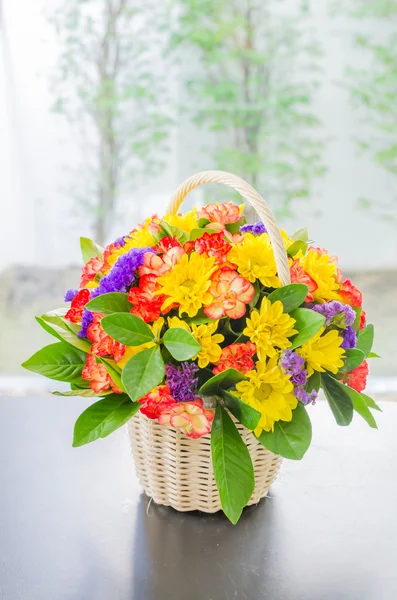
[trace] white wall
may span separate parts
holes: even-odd
[[[74,202],[62,194],[61,189],[65,181],[64,167],[72,165],[78,160],[78,148],[65,124],[48,110],[51,104],[46,75],[56,61],[57,45],[56,40],[42,13],[42,9],[51,0],[3,0],[3,25],[1,30],[0,67],[0,269],[11,263],[64,265],[79,261],[78,239],[80,235],[89,235],[87,223],[70,214]],[[296,217],[287,224],[290,231],[307,224],[310,228],[311,237],[342,257],[342,266],[350,268],[397,268],[397,232],[388,223],[374,220],[370,215],[356,209],[356,201],[361,195],[381,200],[391,195],[388,180],[383,174],[366,160],[357,158],[353,138],[359,126],[349,102],[347,92],[338,85],[346,65],[346,60],[352,53],[348,23],[342,20],[331,21],[326,10],[327,0],[315,0],[313,22],[325,47],[324,84],[318,95],[316,109],[324,124],[325,134],[330,138],[325,158],[329,173],[316,185],[312,200],[296,206]],[[138,207],[142,217],[160,209],[181,179],[197,168],[212,166],[199,150],[200,137],[184,122],[173,136],[167,169],[161,179],[150,182],[132,195],[131,202],[124,205],[124,216],[114,235],[121,234],[134,225],[137,217],[133,207]]]

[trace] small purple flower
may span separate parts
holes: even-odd
[[[286,374],[293,375],[298,375],[303,370],[305,359],[299,355],[295,352],[288,349],[283,352],[281,359],[281,366],[283,370]]]
[[[169,386],[171,394],[176,401],[183,401],[194,400],[196,397],[198,379],[194,375],[199,371],[199,367],[194,363],[183,362],[178,366],[171,364],[166,364],[166,384]]]
[[[299,373],[297,373],[293,375],[292,374],[291,381],[294,385],[295,386],[305,386],[307,382],[307,370],[303,370]]]
[[[121,247],[124,247],[126,243],[125,237],[129,237],[128,236],[124,236],[124,237],[117,238],[113,243],[113,245]]]
[[[109,273],[103,276],[98,287],[91,293],[91,298],[94,298],[100,295],[111,292],[126,292],[128,287],[130,287],[134,281],[136,269],[143,264],[143,257],[146,252],[153,252],[152,248],[147,247],[145,248],[134,248],[125,253],[120,256],[109,272]]]
[[[343,304],[338,301],[334,300],[323,304],[317,304],[310,307],[317,313],[324,315],[325,319],[325,326],[329,326],[331,324],[343,329],[353,324],[356,317],[355,311],[348,305]]]
[[[81,325],[81,329],[78,333],[78,337],[82,338],[86,338],[87,336],[87,329],[90,324],[93,320],[93,315],[90,311],[85,308],[84,308]]]
[[[306,405],[310,403],[314,404],[317,398],[318,394],[316,390],[314,389],[309,393],[302,387],[296,387],[294,391],[295,396],[302,404]]]
[[[344,330],[342,331],[343,343],[342,341],[341,347],[346,349],[355,348],[357,343],[357,335],[353,328],[349,326]]]
[[[243,233],[249,232],[258,235],[263,233],[267,233],[267,230],[265,226],[262,222],[258,222],[254,224],[247,224],[240,227],[240,232]]]
[[[69,289],[65,294],[64,301],[67,302],[71,302],[77,294],[78,292],[78,290],[73,289]]]

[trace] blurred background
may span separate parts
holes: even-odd
[[[281,225],[291,233],[307,225],[312,240],[340,257],[340,266],[363,292],[368,319],[376,325],[375,349],[383,360],[371,360],[371,388],[390,395],[397,392],[396,340],[397,262],[397,0],[34,0],[0,0],[0,339],[0,392],[16,393],[55,385],[24,374],[19,364],[42,345],[51,342],[33,317],[63,304],[64,290],[78,286],[80,265],[79,236],[94,238],[101,245],[129,232],[138,222],[156,212],[162,213],[171,194],[183,179],[200,169],[217,168],[234,172],[251,182],[271,204]],[[192,192],[185,206],[234,197],[227,190],[209,187]]]

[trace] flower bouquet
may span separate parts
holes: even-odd
[[[301,459],[310,445],[312,432],[309,415],[321,387],[338,426],[349,425],[356,411],[373,427],[377,427],[371,409],[379,410],[375,402],[364,393],[373,338],[373,325],[367,324],[360,291],[339,271],[336,258],[323,249],[310,245],[306,230],[300,230],[291,237],[279,230],[264,200],[248,183],[228,173],[208,171],[189,178],[177,191],[164,218],[154,216],[103,249],[84,237],[81,241],[84,262],[79,289],[66,291],[65,301],[71,305],[39,316],[36,321],[57,340],[27,359],[23,367],[53,379],[70,383],[70,391],[54,394],[100,398],[80,415],[75,424],[73,446],[79,446],[107,436],[128,421],[137,473],[146,493],[157,502],[183,510],[223,511],[236,524],[244,507],[265,496],[283,458]],[[230,202],[211,204],[180,215],[178,209],[187,192],[201,184],[218,182],[231,186],[250,202],[263,221],[247,225],[241,207]]]

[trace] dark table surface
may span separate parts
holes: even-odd
[[[397,403],[384,403],[378,430],[370,430],[358,417],[350,428],[338,428],[324,402],[310,408],[314,429],[313,445],[302,462],[285,461],[269,497],[257,506],[245,510],[237,526],[232,526],[221,513],[212,516],[196,513],[178,513],[169,508],[148,504],[148,498],[142,494],[135,476],[125,431],[121,430],[106,439],[78,449],[71,449],[71,437],[74,420],[87,404],[85,399],[44,397],[0,398],[1,491],[0,508],[0,600],[7,600],[282,600],[395,600],[397,596]]]

